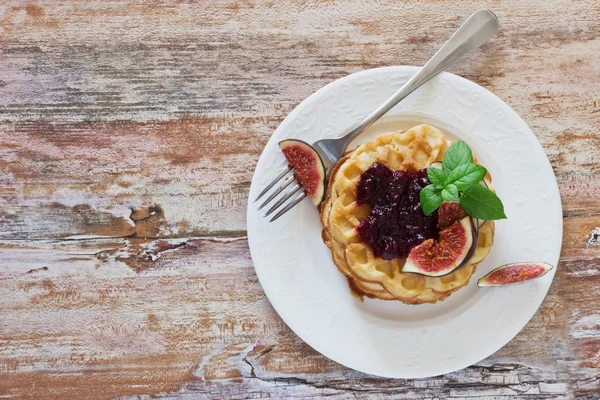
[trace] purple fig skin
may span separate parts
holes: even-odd
[[[317,206],[322,202],[325,192],[325,180],[326,176],[324,164],[319,154],[307,143],[303,141],[294,139],[288,139],[277,143],[288,161],[290,166],[294,168],[294,174],[299,184],[307,183],[301,181],[311,178],[316,174],[316,177],[310,188],[305,185],[305,192],[311,199],[314,205]],[[289,149],[295,147],[300,151],[295,154],[304,153],[299,155],[305,157],[309,153],[312,160],[310,165],[298,166],[293,163],[307,160],[291,160],[287,157],[290,156]],[[299,174],[304,172],[305,174],[302,178]],[[313,167],[315,168],[310,171],[307,170]],[[305,169],[303,172],[302,167]]]
[[[478,280],[477,285],[480,287],[496,287],[513,285],[525,282],[542,277],[549,271],[553,269],[553,266],[547,263],[541,262],[526,262],[524,263],[513,263],[504,265],[493,270],[482,278]],[[528,271],[531,276],[525,276]]]

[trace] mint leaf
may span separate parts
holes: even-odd
[[[505,219],[506,217],[503,205],[497,195],[487,188],[481,185],[473,185],[470,188],[463,192],[458,202],[466,213],[473,217],[485,220],[492,220]]]
[[[486,168],[480,165],[472,163],[467,164],[463,164],[456,167],[449,175],[446,181],[446,184],[453,184],[461,191],[465,191],[472,186],[479,183],[485,176],[487,172]]]
[[[420,190],[420,203],[424,214],[428,216],[434,211],[442,204],[443,200],[440,189],[436,189],[434,185],[429,185]]]
[[[457,187],[453,184],[449,184],[444,187],[444,188],[441,193],[442,197],[445,201],[450,201],[448,202],[456,201],[459,199],[458,195],[458,191]]]
[[[472,152],[468,145],[464,141],[460,140],[451,145],[446,152],[442,163],[444,172],[447,176],[453,170],[460,165],[465,164],[473,163]]]
[[[446,177],[442,169],[437,168],[433,167],[429,167],[427,171],[427,175],[429,180],[436,188],[441,189],[444,187]]]

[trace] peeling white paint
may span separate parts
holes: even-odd
[[[587,246],[597,245],[600,238],[600,228],[594,228],[591,233],[590,236],[590,237],[587,243]]]

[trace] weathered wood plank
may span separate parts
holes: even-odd
[[[278,110],[281,104],[292,105],[334,78],[368,67],[398,64],[422,64],[454,30],[464,16],[488,3],[501,19],[502,30],[487,49],[486,55],[472,55],[454,69],[490,87],[503,97],[517,100],[526,115],[555,119],[564,109],[591,111],[598,108],[592,93],[576,93],[575,89],[596,81],[593,49],[597,47],[598,10],[595,0],[570,1],[552,0],[489,2],[465,5],[448,0],[400,4],[390,1],[367,4],[334,1],[321,4],[309,2],[277,3],[267,1],[245,2],[225,1],[191,4],[166,4],[106,1],[72,5],[69,1],[25,5],[15,0],[4,2],[2,16],[2,52],[8,56],[2,63],[4,116],[12,120],[55,118],[59,120],[88,120],[169,119],[176,115],[233,112],[283,115]],[[557,104],[554,95],[569,101]]]
[[[15,239],[62,238],[83,235],[108,236],[188,236],[245,230],[245,212],[249,183],[259,154],[275,124],[267,118],[228,119],[222,118],[199,118],[138,124],[129,122],[112,123],[0,124],[0,203],[3,213],[0,223],[0,238]],[[153,207],[155,213],[150,220],[131,221],[132,211]],[[147,227],[140,230],[136,227],[141,223]]]
[[[236,119],[216,118],[191,118],[166,122],[138,123],[0,124],[0,203],[3,213],[0,223],[0,238],[12,239],[62,238],[83,235],[108,236],[154,236],[167,237],[227,234],[245,230],[245,213],[248,189],[256,161],[271,131],[276,127],[277,119],[251,118]],[[570,216],[600,213],[597,199],[600,194],[600,179],[595,168],[588,168],[600,154],[600,140],[597,133],[581,139],[567,134],[556,139],[551,148],[568,155],[573,161],[554,161],[566,215]],[[160,215],[154,217],[154,226],[139,231],[130,217],[133,210],[151,208]],[[596,227],[590,225],[590,233]]]

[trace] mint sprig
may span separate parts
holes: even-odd
[[[448,148],[442,162],[442,168],[430,167],[426,171],[431,184],[423,188],[420,193],[420,204],[425,215],[429,215],[433,212],[445,201],[458,201],[464,211],[469,215],[476,218],[487,220],[505,219],[504,207],[497,195],[488,188],[480,184],[487,172],[486,168],[473,162],[472,151],[464,141],[457,141]]]
[[[434,185],[428,185],[420,190],[420,199],[421,207],[425,215],[429,215],[438,208],[442,204],[444,200],[441,194],[441,190],[434,187]]]

